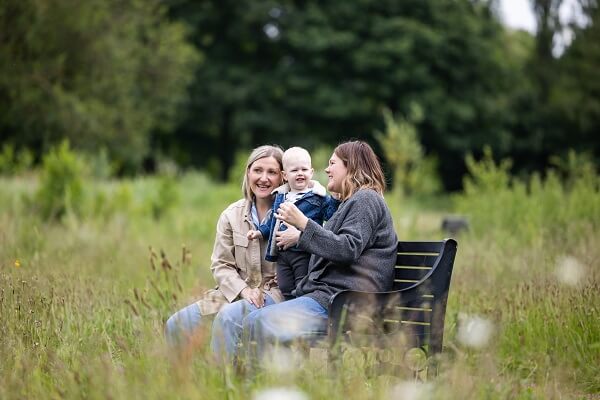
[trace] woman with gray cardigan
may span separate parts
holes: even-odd
[[[325,225],[321,226],[303,215],[292,203],[283,203],[275,216],[288,225],[289,229],[278,234],[277,244],[284,249],[294,245],[303,250],[312,253],[307,275],[296,288],[295,299],[259,308],[235,320],[220,313],[216,316],[213,326],[213,340],[217,337],[228,345],[215,349],[218,357],[234,358],[243,347],[241,339],[254,341],[260,354],[267,343],[287,343],[293,340],[327,332],[328,301],[333,295],[343,290],[389,291],[392,287],[397,248],[397,239],[390,212],[383,198],[385,180],[379,161],[370,146],[362,141],[352,141],[338,145],[334,151],[325,170],[329,178],[327,189],[340,194],[342,202],[337,211]],[[234,349],[232,354],[218,354],[224,349]]]

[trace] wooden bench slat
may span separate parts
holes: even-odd
[[[398,253],[439,253],[444,243],[440,241],[432,242],[409,242],[403,241],[398,243]]]
[[[407,307],[397,306],[396,309],[407,311],[418,311],[431,312],[433,308],[429,307]]]
[[[432,325],[428,322],[414,321],[408,321],[402,320],[401,322],[402,324],[415,325],[428,326]]]
[[[431,268],[429,267],[420,267],[414,268],[400,267],[396,267],[394,274],[394,279],[399,280],[405,279],[410,280],[415,280],[420,281],[430,272]]]
[[[432,324],[429,322],[422,321],[404,320],[400,320],[384,319],[383,322],[391,324],[396,324],[396,325],[401,324],[414,325],[429,326]]]
[[[414,255],[398,254],[396,261],[396,266],[421,266],[432,267],[435,263],[438,257],[437,255],[433,256],[434,255]]]

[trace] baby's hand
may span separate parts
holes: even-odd
[[[336,192],[330,192],[331,195],[334,199],[339,200],[341,199],[341,194]]]
[[[262,236],[261,232],[258,230],[250,230],[247,235],[247,237],[249,240],[260,239]]]

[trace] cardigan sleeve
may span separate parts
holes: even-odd
[[[355,262],[372,241],[372,236],[383,219],[383,198],[373,190],[360,190],[347,200],[343,208],[336,217],[342,219],[338,229],[334,232],[323,227],[313,221],[309,220],[305,229],[300,236],[298,247],[311,253],[337,263],[346,264]]]

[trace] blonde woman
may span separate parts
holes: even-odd
[[[244,198],[228,206],[222,213],[217,224],[217,229],[211,261],[211,269],[217,285],[215,289],[207,291],[199,300],[175,313],[167,321],[165,331],[168,343],[173,346],[186,344],[197,330],[205,321],[207,316],[214,315],[230,303],[241,300],[243,305],[239,312],[247,313],[269,304],[273,304],[284,300],[275,282],[275,264],[265,261],[266,241],[261,239],[251,241],[247,239],[248,232],[255,229],[269,217],[274,199],[271,192],[282,184],[282,148],[267,145],[254,149],[248,159],[242,187]],[[230,318],[241,318],[237,315]]]

